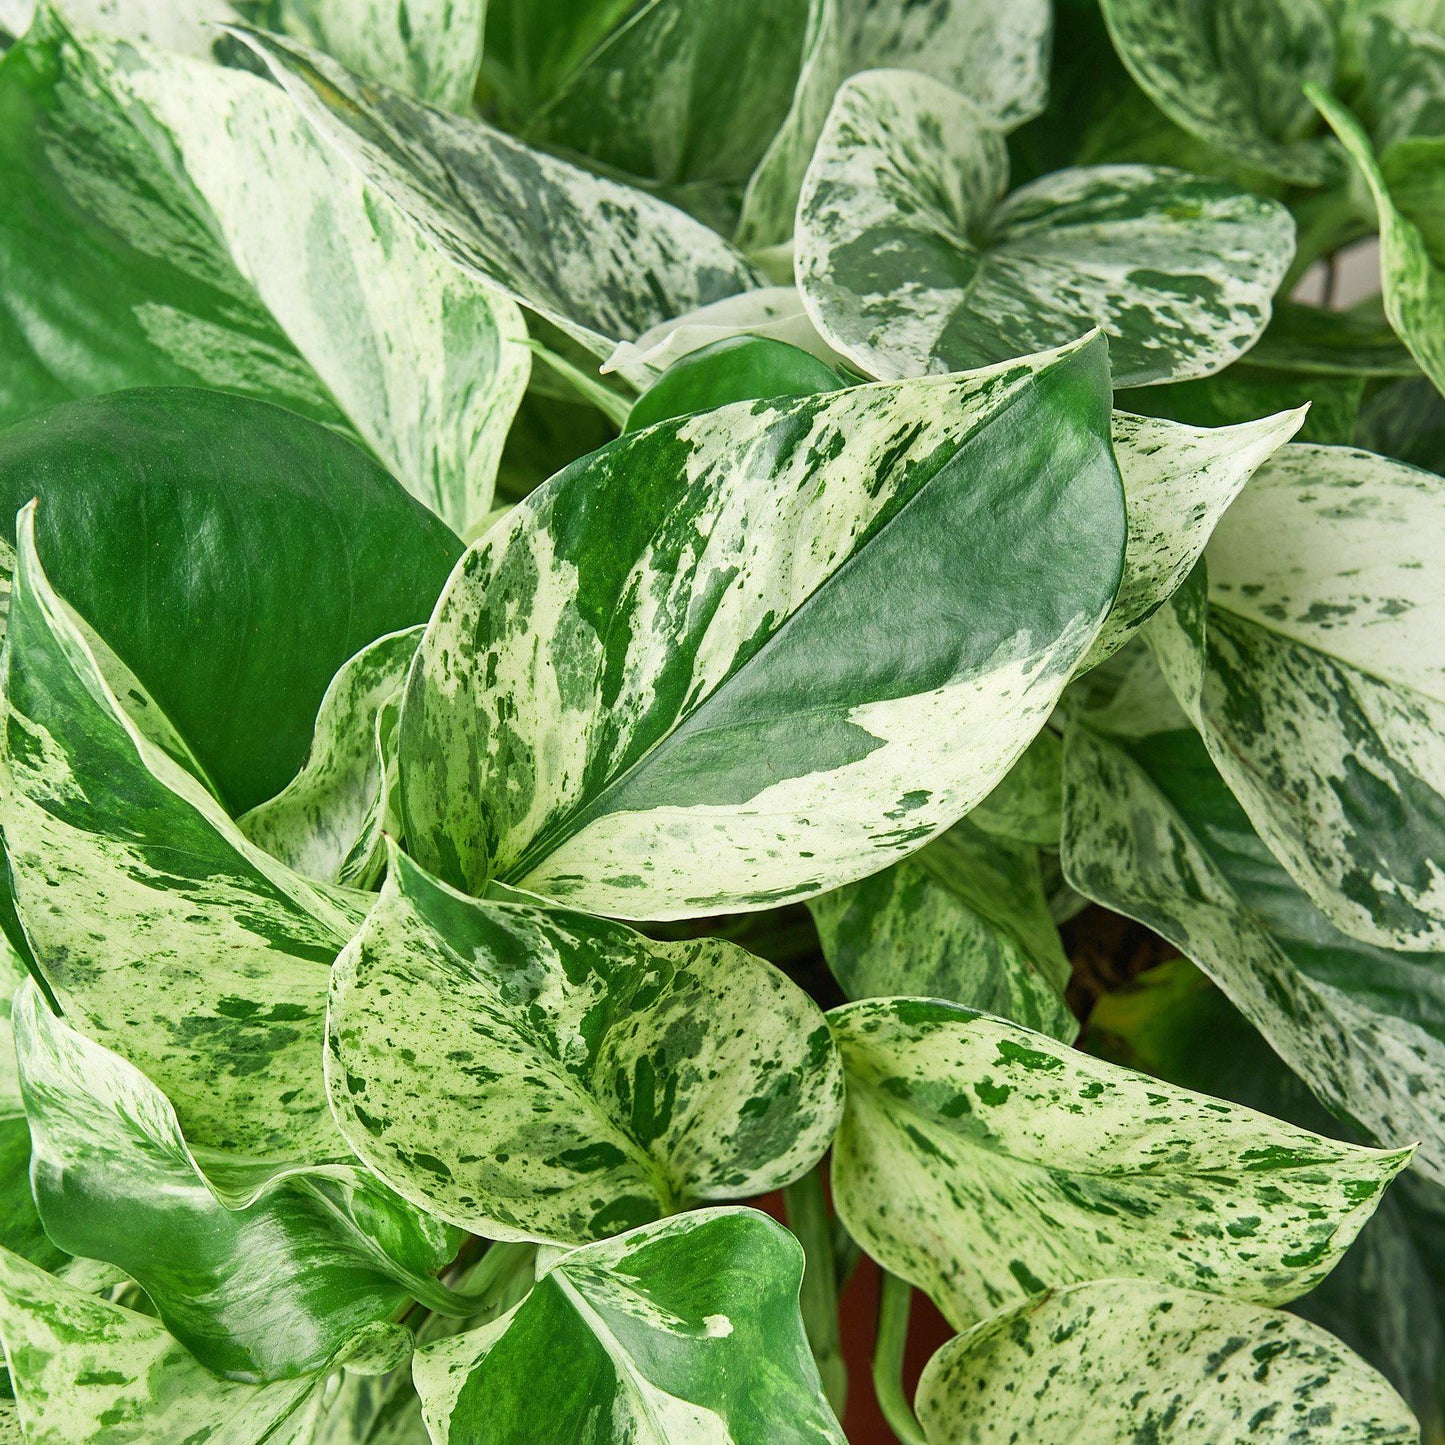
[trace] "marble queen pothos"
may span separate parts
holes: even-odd
[[[0,1344],[0,1441],[341,1445],[819,1445],[870,1441],[868,1391],[899,1442],[1445,1442],[1445,5],[1429,0],[565,0],[0,0]],[[839,1292],[858,1267],[882,1274],[873,1380],[847,1378]],[[1349,308],[1292,299],[1348,245],[1379,233],[1379,291]],[[900,1372],[915,1289],[952,1329],[909,1398]]]

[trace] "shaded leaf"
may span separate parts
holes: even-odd
[[[1383,150],[1394,142],[1413,136],[1445,136],[1445,36],[1384,14],[1370,15],[1365,41],[1365,82],[1362,107],[1368,117],[1375,147]]]
[[[664,918],[753,909],[827,890],[910,852],[985,797],[1040,727],[1115,594],[1124,522],[1116,472],[1106,444],[1108,386],[1102,340],[987,371],[727,407],[625,436],[551,480],[469,551],[432,619],[408,683],[401,726],[400,771],[407,844],[424,867],[475,893],[493,878],[616,917]]]
[[[828,1014],[847,1073],[847,1105],[832,1155],[833,1202],[848,1233],[887,1269],[926,1290],[957,1329],[1051,1285],[1119,1275],[1208,1290],[1271,1304],[1294,1298],[1324,1277],[1369,1216],[1385,1186],[1408,1164],[1411,1151],[1382,1152],[1346,1145],[1089,1058],[1042,1034],[938,1000],[892,999],[851,1003]]]
[[[1361,410],[1353,439],[1356,446],[1445,476],[1445,398],[1428,378],[1417,377],[1380,389]]]
[[[643,1445],[705,1440],[711,1445],[842,1445],[843,1437],[824,1399],[797,1305],[804,1257],[793,1236],[766,1216],[745,1209],[710,1209],[645,1226],[618,1238],[567,1252],[545,1269],[528,1298],[491,1326],[426,1347],[416,1357],[414,1370],[431,1436],[440,1445],[506,1445],[519,1440],[565,1439],[581,1445],[604,1445],[621,1438]],[[549,1361],[547,1390],[537,1389],[538,1362]]]
[[[840,90],[804,182],[796,243],[798,285],[823,338],[868,373],[883,378],[971,368],[1057,345],[1099,325],[1108,333],[1115,385],[1136,386],[1205,375],[1220,369],[1256,341],[1270,317],[1270,299],[1293,255],[1293,222],[1280,205],[1217,182],[1162,168],[1137,166],[1080,167],[1044,176],[1006,197],[1009,164],[1003,138],[963,97],[925,76],[894,70],[857,76]]]
[[[1277,298],[1270,323],[1257,344],[1239,361],[1242,368],[1266,367],[1302,375],[1381,376],[1414,376],[1418,370],[1409,353],[1391,329],[1380,308],[1380,298],[1373,297],[1348,310],[1329,310]]]
[[[1046,728],[1036,736],[1002,780],[968,815],[968,821],[983,831],[1015,842],[1057,848],[1060,826],[1061,744],[1058,734]]]
[[[1337,1445],[1341,1442],[1418,1442],[1420,1429],[1409,1409],[1382,1377],[1323,1330],[1285,1314],[1139,1280],[1102,1280],[1048,1292],[975,1328],[944,1345],[929,1361],[919,1384],[918,1413],[930,1442],[969,1445],[1035,1439],[1107,1445],[1126,1439],[1253,1440],[1293,1445]]]

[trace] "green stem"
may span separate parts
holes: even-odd
[[[829,1403],[839,1420],[843,1417],[847,1390],[847,1372],[841,1348],[838,1308],[838,1289],[833,1250],[833,1236],[820,1165],[783,1191],[787,1223],[804,1248],[805,1268],[800,1300],[804,1326]]]
[[[873,1380],[876,1398],[884,1417],[901,1445],[928,1445],[925,1436],[904,1390],[902,1375],[913,1287],[900,1278],[880,1269],[880,1289],[879,1312],[873,1367]]]
[[[631,403],[600,381],[541,343],[530,339],[526,344],[536,357],[569,383],[579,395],[598,409],[617,427],[623,426],[631,409]]]

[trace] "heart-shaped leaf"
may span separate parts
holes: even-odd
[[[1068,1441],[1073,1445],[1112,1445],[1127,1439],[1257,1440],[1262,1445],[1332,1445],[1345,1441],[1414,1445],[1420,1425],[1386,1380],[1322,1329],[1291,1316],[1207,1295],[1134,1280],[1105,1280],[1054,1290],[986,1321],[944,1345],[928,1362],[918,1388],[918,1413],[930,1445],[1004,1445],[1021,1440]]]
[[[327,1084],[340,1128],[355,1151],[398,1191],[433,1213],[487,1237],[580,1243],[652,1220],[698,1200],[748,1197],[791,1182],[818,1161],[834,1131],[841,1102],[841,1074],[826,1024],[812,1001],[771,966],[720,939],[658,944],[619,924],[528,904],[471,900],[432,879],[395,851],[381,898],[332,973]]]
[[[710,1209],[645,1226],[612,1240],[569,1251],[543,1270],[527,1298],[493,1325],[427,1347],[415,1357],[414,1372],[432,1439],[440,1445],[508,1445],[519,1440],[564,1439],[586,1445],[619,1439],[646,1445],[696,1441],[719,1445],[843,1445],[844,1438],[823,1397],[797,1305],[804,1260],[798,1244],[779,1224],[749,1209]],[[539,1368],[547,1371],[548,1389],[537,1389]]]
[[[1062,997],[1071,972],[1044,894],[1037,849],[991,837],[972,824],[972,815],[919,852],[871,877],[810,901],[809,906],[830,969],[850,1000],[907,995],[944,999],[1001,1016],[1071,1042],[1079,1028]]]
[[[1184,710],[1199,729],[1217,767],[1267,845],[1332,922],[1345,933],[1385,948],[1438,951],[1445,947],[1445,659],[1438,642],[1445,590],[1437,560],[1445,551],[1445,517],[1436,476],[1354,450],[1291,445],[1266,464],[1218,526],[1208,548],[1208,604],[1202,571],[1151,624],[1147,635]]]
[[[408,683],[398,756],[408,846],[424,867],[475,893],[492,877],[615,917],[664,918],[759,908],[833,888],[910,852],[986,796],[1041,725],[1115,595],[1123,536],[1123,503],[1107,440],[1109,395],[1103,341],[1099,339],[988,371],[726,407],[622,437],[541,487],[466,555],[430,623]]]
[[[937,999],[888,999],[848,1004],[828,1015],[847,1073],[847,1107],[832,1153],[833,1201],[847,1230],[882,1266],[924,1288],[958,1329],[1044,1287],[1115,1275],[1139,1277],[1273,1304],[1302,1294],[1327,1274],[1413,1151],[1376,1151],[1343,1144],[1087,1057],[1048,1037]]]
[[[799,289],[824,339],[869,374],[885,378],[968,369],[1062,344],[1097,324],[1108,333],[1114,382],[1122,387],[1202,376],[1220,369],[1253,344],[1270,318],[1270,300],[1293,254],[1293,221],[1280,205],[1217,182],[1154,166],[1105,166],[1069,169],[1040,178],[1007,197],[1008,159],[1003,136],[966,99],[925,75],[879,70],[856,77],[841,87],[810,166],[799,203],[796,260]]]

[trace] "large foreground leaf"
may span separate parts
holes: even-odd
[[[1036,849],[985,834],[967,818],[919,852],[866,879],[812,900],[809,905],[829,967],[849,999],[910,995],[945,999],[1003,1017],[1070,1042],[1078,1026],[1062,997],[1070,972],[1045,896]]]
[[[1113,1275],[1140,1277],[1274,1304],[1303,1293],[1325,1276],[1372,1212],[1382,1190],[1409,1161],[1411,1152],[1359,1149],[1091,1059],[1042,1034],[938,1000],[894,999],[851,1003],[829,1014],[846,1070],[847,1107],[832,1153],[833,1200],[846,1229],[882,1266],[924,1288],[958,1328],[1047,1286]]]
[[[19,916],[46,982],[71,1021],[144,1070],[172,1099],[188,1138],[196,1143],[302,1160],[337,1157],[341,1145],[327,1108],[320,1062],[328,968],[360,919],[354,904],[318,890],[247,842],[204,788],[136,726],[111,689],[73,615],[51,587],[35,553],[34,507],[21,513],[18,561],[10,604],[4,738],[0,753],[0,816]]]
[[[1392,952],[1353,940],[1335,929],[1275,861],[1212,766],[1202,743],[1180,714],[1161,709],[1152,718],[1140,707],[1126,734],[1111,715],[1072,727],[1066,738],[1063,863],[1069,883],[1092,899],[1145,923],[1200,965],[1329,1107],[1384,1142],[1420,1140],[1419,1166],[1437,1180],[1445,1178],[1445,966],[1440,955]]]
[[[1326,1332],[1291,1316],[1205,1295],[1133,1280],[1103,1280],[1051,1291],[981,1324],[942,1347],[930,1360],[919,1383],[918,1412],[928,1440],[936,1445],[1005,1445],[1022,1440],[1066,1441],[1074,1445],[1114,1445],[1123,1440],[1259,1441],[1264,1445],[1414,1444],[1419,1438],[1419,1424],[1388,1382]]]
[[[482,123],[441,114],[392,91],[365,86],[324,55],[259,32],[243,34],[312,121],[379,190],[393,200],[448,257],[546,318],[602,358],[659,321],[756,285],[757,278],[740,256],[703,224],[638,190],[601,178],[527,146]]]
[[[1440,637],[1445,585],[1437,560],[1445,551],[1445,519],[1439,477],[1354,450],[1294,445],[1268,463],[1219,524],[1208,550],[1208,603],[1202,572],[1156,617],[1147,634],[1184,709],[1201,732],[1211,757],[1263,839],[1331,922],[1352,936],[1383,947],[1439,951],[1445,947],[1445,651]]]
[[[493,876],[605,914],[656,919],[762,907],[836,887],[918,847],[987,794],[1042,723],[1115,594],[1125,526],[1117,473],[1106,446],[1108,384],[1101,340],[980,373],[731,406],[629,435],[578,463],[532,495],[466,555],[433,618],[410,677],[401,727],[400,768],[407,843],[426,868],[475,893]]]
[[[658,1218],[698,1200],[748,1197],[789,1183],[817,1162],[835,1129],[841,1102],[841,1070],[825,1022],[811,1000],[768,964],[721,940],[657,944],[619,924],[520,903],[475,902],[436,882],[396,852],[381,898],[332,974],[327,1081],[338,1122],[355,1151],[404,1195],[442,1217],[489,1237],[580,1243]]]
[[[637,1229],[616,1239],[567,1252],[543,1271],[528,1298],[490,1326],[426,1347],[413,1366],[429,1429],[438,1445],[504,1445],[523,1440],[565,1440],[576,1445],[605,1445],[622,1438],[639,1445],[676,1445],[683,1440],[728,1445],[840,1445],[844,1438],[825,1402],[798,1311],[803,1252],[784,1228],[752,1210],[710,1209]],[[538,1389],[538,1369],[546,1370],[547,1389]]]
[[[37,536],[57,588],[118,653],[187,741],[225,803],[238,812],[274,794],[302,764],[322,695],[341,664],[376,637],[424,620],[461,548],[456,538],[356,447],[314,424],[267,405],[204,390],[157,388],[79,401],[0,431],[0,541],[14,538],[14,515],[38,496]]]
[[[853,78],[840,90],[803,184],[796,241],[797,280],[810,313],[827,341],[870,375],[887,378],[966,369],[1060,345],[1099,324],[1108,334],[1115,386],[1134,386],[1206,375],[1225,366],[1253,343],[1270,319],[1270,300],[1293,254],[1293,222],[1281,206],[1223,184],[1159,167],[1113,166],[1069,169],[1036,180],[1005,199],[1009,163],[1003,138],[969,102],[936,81],[905,71],[878,71]]]
[[[32,983],[16,1001],[16,1046],[33,1143],[31,1174],[39,1211],[48,1235],[69,1253],[104,1260],[122,1267],[140,1284],[170,1332],[208,1368],[228,1378],[255,1382],[305,1376],[321,1369],[363,1331],[380,1344],[386,1322],[410,1301],[409,1275],[426,1295],[440,1295],[431,1278],[455,1253],[456,1240],[444,1226],[415,1214],[371,1176],[353,1166],[339,1166],[328,1174],[298,1173],[274,1162],[215,1157],[205,1172],[189,1150],[166,1097],[132,1065],[55,1019]],[[408,1335],[393,1323],[396,1349],[409,1348]]]

